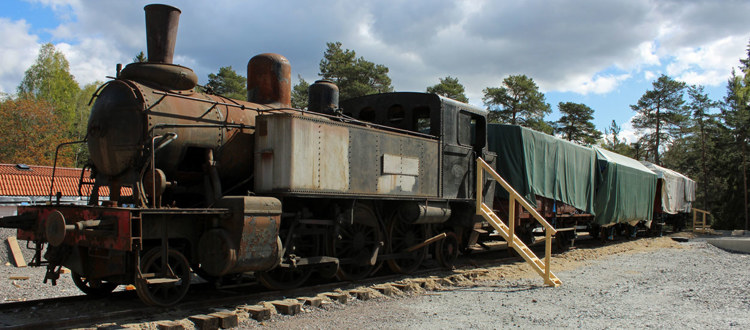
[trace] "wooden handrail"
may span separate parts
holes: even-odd
[[[707,228],[706,216],[712,214],[708,211],[707,211],[695,208],[692,208],[693,212],[693,232],[697,232],[700,231],[700,232],[705,233],[707,229],[706,226]],[[703,214],[702,215],[702,221],[699,222],[697,219],[697,214],[699,213]],[[700,227],[697,226],[700,225]]]
[[[482,207],[478,204],[483,202],[482,201],[481,187],[483,186],[483,173],[479,173],[486,171],[510,194],[511,203],[515,200],[521,204],[525,210],[529,212],[537,221],[541,223],[545,230],[549,230],[553,235],[557,232],[555,228],[547,222],[525,198],[524,198],[498,174],[480,157],[477,160],[478,167],[477,174],[477,200],[478,210]],[[514,212],[512,207],[510,212]],[[510,221],[511,224],[516,221]]]
[[[544,278],[545,284],[555,287],[561,285],[561,281],[552,273],[550,268],[551,260],[551,246],[552,236],[557,232],[535,209],[480,157],[477,160],[476,185],[476,214],[481,215],[505,238],[509,248],[513,248]],[[545,256],[543,264],[520,239],[515,234],[515,202],[520,203],[545,229]],[[507,227],[490,207],[486,205],[483,201],[484,172],[488,172],[510,195],[509,202],[509,224]]]

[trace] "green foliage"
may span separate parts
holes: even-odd
[[[499,122],[530,127],[530,125],[545,128],[546,123],[542,124],[544,116],[552,112],[550,106],[546,101],[544,94],[540,92],[535,82],[530,78],[525,75],[512,75],[505,78],[501,87],[488,87],[483,90],[484,95],[483,101],[485,105],[490,112],[488,118],[490,122]]]
[[[146,56],[143,51],[140,51],[133,59],[133,63],[143,63],[148,61]]]
[[[220,67],[219,72],[216,74],[210,73],[208,76],[209,80],[205,87],[212,93],[234,99],[243,100],[247,100],[247,81],[245,77],[239,74],[230,66],[226,67]]]
[[[548,122],[541,118],[532,118],[527,120],[524,126],[531,129],[550,135],[554,135],[554,122]]]
[[[554,124],[554,133],[562,135],[565,139],[585,145],[593,145],[601,138],[602,133],[596,129],[594,124],[592,123],[594,110],[584,104],[568,102],[560,102],[557,107],[563,115]]]
[[[458,78],[447,76],[447,77],[439,79],[439,83],[433,86],[427,87],[426,92],[436,94],[456,100],[461,102],[468,103],[468,99],[465,94],[465,89],[463,85],[459,83]]]
[[[0,158],[6,163],[19,163],[45,165],[52,166],[54,158],[55,146],[67,140],[66,131],[60,130],[61,124],[61,117],[56,114],[52,105],[44,100],[38,100],[31,98],[10,99],[0,102],[0,127],[3,143],[0,143]],[[63,149],[58,165],[73,166],[72,153],[70,149]]]
[[[38,100],[48,102],[53,108],[55,113],[61,120],[61,127],[70,127],[75,118],[76,104],[78,94],[80,90],[78,84],[69,72],[69,63],[62,53],[56,50],[50,42],[42,46],[36,61],[30,68],[26,70],[24,77],[18,89],[18,93],[21,98]]]
[[[651,154],[653,163],[660,164],[660,149],[667,145],[675,135],[681,133],[680,129],[687,118],[683,110],[684,99],[682,94],[687,84],[675,80],[663,74],[653,84],[653,89],[646,91],[636,104],[629,107],[638,114],[632,120],[634,127],[644,134],[643,138],[647,146],[647,151]]]
[[[748,203],[749,196],[748,191],[748,145],[750,139],[750,59],[750,48],[746,58],[740,60],[740,72],[733,71],[727,83],[727,93],[722,103],[711,100],[701,86],[691,86],[687,88],[688,101],[681,110],[680,115],[689,116],[689,120],[683,121],[681,129],[673,131],[672,139],[662,157],[664,166],[675,170],[688,176],[697,181],[696,201],[693,206],[710,211],[715,220],[713,227],[717,229],[730,229],[747,228],[749,218]],[[716,108],[721,110],[718,114]]]
[[[344,100],[355,97],[379,93],[390,92],[394,90],[391,84],[391,80],[388,74],[389,70],[386,66],[379,64],[375,64],[366,60],[362,57],[357,58],[354,50],[344,49],[343,51],[341,42],[337,42],[333,43],[329,42],[323,58],[320,63],[320,69],[319,76],[332,81],[338,86],[339,90],[340,100]]]
[[[727,222],[728,226],[748,229],[749,216],[748,211],[748,179],[747,170],[750,123],[750,71],[748,65],[750,61],[750,49],[746,60],[741,60],[742,75],[739,75],[733,70],[727,85],[727,95],[724,101],[724,107],[722,114],[725,124],[731,131],[726,142],[730,147],[723,156],[731,160],[725,165],[732,169],[727,175],[727,192],[723,201],[734,202],[734,207],[728,205],[723,211],[733,216],[725,215],[719,219]],[[743,225],[737,222],[745,222]],[[743,206],[738,209],[737,205]],[[729,220],[734,218],[734,221]],[[740,219],[745,221],[738,221]]]
[[[291,104],[293,108],[302,109],[306,108],[308,103],[308,92],[310,84],[305,81],[302,77],[298,75],[299,82],[293,86],[291,93]]]
[[[621,131],[621,126],[617,125],[616,121],[612,119],[611,125],[605,129],[605,134],[604,141],[601,142],[600,146],[605,149],[630,157],[635,159],[639,159],[640,143],[636,142],[631,145],[627,144],[625,139],[621,139],[619,135]]]

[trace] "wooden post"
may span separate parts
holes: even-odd
[[[482,186],[484,170],[479,157],[476,162],[477,163],[476,178],[476,214],[481,214],[481,207],[483,202],[482,193]]]
[[[516,203],[515,205],[516,200],[515,196],[512,194],[510,194],[509,209],[509,220],[508,218],[509,226],[509,239],[508,243],[510,247],[515,246],[514,240],[515,222],[515,213]]]
[[[549,283],[550,281],[551,265],[550,267],[551,257],[551,231],[547,230],[545,230],[546,234],[545,235],[545,282]]]
[[[16,267],[27,267],[27,264],[20,249],[20,247],[17,241],[16,237],[10,236],[12,237],[7,237],[7,241],[10,249],[12,253]]]

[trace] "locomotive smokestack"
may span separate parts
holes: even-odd
[[[152,4],[144,7],[146,22],[147,44],[148,62],[172,64],[179,20],[180,10],[171,6],[159,4]]]
[[[255,103],[271,105],[278,107],[287,108],[291,107],[291,67],[288,60],[284,56],[277,54],[267,53],[254,56],[248,63],[247,68],[247,77],[248,101]]]

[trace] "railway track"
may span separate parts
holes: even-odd
[[[315,283],[311,285],[291,290],[277,291],[268,291],[255,281],[219,286],[209,283],[195,283],[182,303],[169,308],[159,308],[143,305],[134,291],[116,291],[106,298],[93,298],[84,295],[6,303],[0,304],[0,328],[24,329],[88,327],[100,324],[116,324],[145,323],[187,318],[194,315],[205,314],[220,310],[234,311],[241,310],[243,306],[298,297],[312,297],[328,292],[345,292],[358,288],[366,287],[371,288],[397,282],[405,283],[431,276],[437,279],[453,276],[455,272],[438,267],[436,263],[427,266],[410,275],[394,274],[381,275],[354,282]],[[489,267],[519,262],[521,258],[502,248],[501,244],[490,251],[472,253],[457,260],[457,268],[467,269]],[[593,248],[601,246],[596,240],[583,240],[578,243],[579,248]]]

